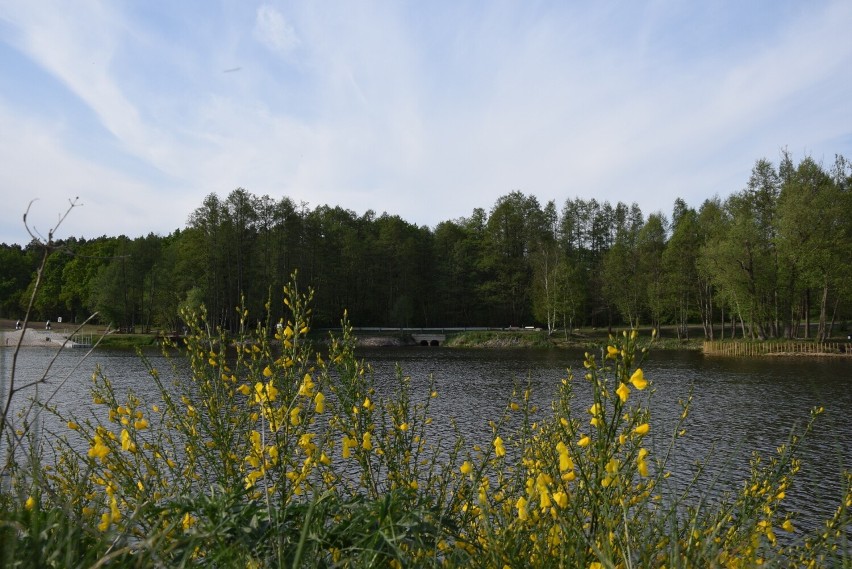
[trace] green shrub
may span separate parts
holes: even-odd
[[[105,420],[67,418],[68,436],[52,442],[58,457],[49,465],[36,461],[9,469],[10,485],[0,496],[0,541],[4,563],[11,566],[89,566],[109,563],[120,566],[315,567],[524,567],[748,567],[770,564],[817,566],[849,564],[847,536],[852,489],[820,533],[804,537],[793,529],[794,514],[784,510],[784,497],[799,466],[795,452],[821,410],[815,409],[810,422],[772,457],[754,457],[750,475],[736,495],[712,501],[693,487],[680,495],[667,488],[667,451],[657,457],[645,443],[654,424],[648,398],[653,386],[640,369],[645,350],[634,333],[611,339],[600,358],[586,353],[582,378],[565,377],[551,411],[534,408],[528,389],[515,388],[502,416],[491,423],[491,445],[469,447],[458,432],[445,439],[431,432],[430,406],[440,392],[413,393],[408,378],[399,370],[393,397],[378,398],[369,365],[355,357],[352,329],[344,316],[341,336],[332,338],[326,358],[308,344],[311,293],[301,294],[292,285],[283,292],[289,320],[248,330],[249,314],[241,312],[243,331],[236,339],[206,329],[204,314],[184,315],[192,330],[182,347],[192,374],[175,385],[163,384],[159,371],[148,365],[162,397],[157,401],[141,401],[134,393],[118,394],[99,370],[93,376],[92,401],[103,408]],[[579,380],[591,384],[594,403],[590,409],[575,409],[574,384]],[[670,445],[675,446],[688,418],[690,401],[686,401]]]

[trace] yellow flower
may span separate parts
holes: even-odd
[[[256,452],[260,452],[262,445],[262,437],[261,433],[253,429],[249,435],[252,446]]]
[[[552,494],[553,500],[559,507],[564,509],[568,504],[568,495],[564,492],[560,491]]]
[[[92,458],[99,458],[103,460],[107,455],[110,451],[109,447],[105,446],[103,438],[99,435],[95,435],[92,443],[92,447],[88,451],[88,456]]]
[[[501,457],[505,456],[505,452],[504,443],[501,437],[497,436],[493,442],[493,443],[495,449],[495,453],[497,457]]]
[[[270,383],[265,384],[261,382],[256,382],[254,387],[255,395],[254,399],[258,403],[263,403],[273,401],[277,398],[278,390]]]
[[[266,388],[267,396],[269,401],[275,401],[277,397],[279,390],[271,383],[267,383]]]
[[[589,445],[591,442],[590,436],[585,435],[584,436],[580,438],[577,444],[581,447],[585,447]]]
[[[129,452],[134,453],[136,452],[136,445],[132,440],[127,430],[123,429],[120,437],[122,449]]]
[[[185,531],[194,525],[196,521],[194,517],[187,512],[182,519],[182,526]]]
[[[251,388],[246,384],[242,384],[237,390],[238,391],[244,395],[248,396],[251,392]]]
[[[371,433],[366,431],[363,435],[362,440],[362,447],[363,449],[368,451],[372,449],[371,437]]]
[[[289,415],[290,423],[294,426],[298,426],[301,422],[300,414],[301,408],[297,406],[290,410]]]
[[[67,425],[69,429],[75,430],[79,430],[79,425],[76,423],[72,421],[68,421]]]
[[[399,429],[404,432],[408,430],[409,427],[407,423],[401,423],[403,424],[399,425]]]
[[[568,470],[571,470],[575,467],[572,460],[567,451],[563,453],[560,453],[559,458],[559,468],[560,472],[564,472]]]
[[[796,530],[795,529],[791,521],[788,519],[781,525],[782,529],[788,532],[792,532]]]
[[[32,510],[35,506],[35,499],[31,496],[29,496],[26,501],[25,504],[25,508],[28,510]]]
[[[619,353],[619,351],[616,347],[609,345],[607,347],[607,356],[605,356],[609,359],[615,359]]]
[[[468,461],[464,461],[460,467],[460,470],[462,474],[467,475],[471,473],[472,469],[472,464]]]
[[[108,513],[104,513],[101,517],[101,521],[98,525],[98,529],[103,532],[105,532],[108,530],[111,523],[111,518]]]
[[[630,390],[625,383],[621,383],[619,387],[616,391],[616,393],[623,404],[628,400]]]
[[[311,378],[310,374],[306,373],[300,386],[298,394],[302,396],[309,397],[313,395],[313,389],[315,385]]]
[[[134,423],[134,428],[138,430],[142,430],[148,428],[149,424],[147,420],[143,418],[139,418],[141,419],[137,419]]]
[[[644,435],[648,433],[650,428],[648,423],[644,423],[634,428],[634,432],[639,435]]]
[[[273,373],[270,367],[268,366],[266,366],[263,371],[264,378],[265,377],[271,377]]]
[[[524,496],[520,496],[515,505],[518,511],[518,518],[523,521],[528,519],[529,515],[527,507],[528,503]]]
[[[615,458],[611,458],[608,462],[605,467],[606,472],[613,474],[617,473],[619,465],[619,461]]]
[[[347,435],[344,435],[342,442],[342,455],[345,460],[351,456],[351,449],[357,447],[357,441],[351,438]]]
[[[315,408],[316,413],[324,413],[324,408],[325,396],[319,391],[314,398]]]
[[[630,382],[636,389],[640,390],[644,390],[647,386],[647,382],[644,377],[644,375],[641,368],[637,368],[631,376]]]

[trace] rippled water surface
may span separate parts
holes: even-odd
[[[680,409],[677,402],[694,392],[693,410],[670,466],[673,485],[683,484],[692,477],[697,459],[706,462],[713,476],[707,475],[701,484],[712,494],[737,485],[747,473],[749,457],[754,450],[768,455],[787,440],[792,426],[806,422],[811,407],[824,406],[826,411],[802,451],[802,469],[789,496],[788,506],[801,512],[800,527],[813,527],[836,507],[841,493],[841,469],[852,467],[852,361],[847,359],[783,358],[734,359],[705,357],[693,352],[655,352],[642,367],[652,384],[652,429],[656,451],[664,451]],[[467,350],[419,347],[361,350],[358,354],[373,365],[378,391],[390,396],[397,367],[410,377],[415,394],[426,398],[431,376],[440,395],[431,402],[435,435],[451,438],[450,421],[454,421],[472,444],[490,442],[489,420],[500,418],[515,384],[531,384],[536,402],[546,414],[561,379],[566,376],[566,368],[582,368],[582,353],[569,351]],[[141,362],[133,353],[102,351],[83,361],[83,351],[66,350],[59,355],[39,395],[53,394],[52,403],[79,416],[93,413],[88,389],[94,365],[100,365],[120,393],[130,387],[143,399],[155,400],[156,391]],[[19,355],[18,384],[37,379],[56,353],[46,349],[27,349]],[[577,408],[581,415],[591,402],[588,388],[578,371],[576,382]],[[0,349],[0,375],[8,378],[12,352]],[[171,367],[160,355],[153,355],[152,364],[164,371]],[[46,430],[57,427],[45,417]]]
[[[700,489],[713,495],[738,486],[748,473],[750,456],[757,450],[767,457],[788,440],[792,428],[807,421],[812,407],[826,407],[814,433],[806,440],[801,453],[802,467],[789,494],[788,506],[800,512],[799,526],[813,527],[830,514],[840,501],[842,468],[852,468],[852,359],[787,357],[740,359],[706,357],[698,352],[652,352],[643,366],[646,377],[652,382],[651,419],[655,450],[661,453],[667,448],[680,411],[679,401],[693,392],[693,408],[686,424],[686,435],[678,440],[669,468],[673,471],[671,482],[677,488],[691,480],[699,459],[708,465]],[[425,390],[431,373],[440,396],[434,404],[436,420],[454,418],[461,428],[480,443],[489,443],[488,420],[500,417],[515,382],[530,382],[536,401],[546,413],[567,368],[582,370],[582,353],[568,351],[468,350],[423,348],[393,350],[373,350],[360,352],[367,361],[373,362],[377,376],[390,376],[397,364]],[[584,419],[592,398],[581,371],[577,372],[575,392],[579,416]]]

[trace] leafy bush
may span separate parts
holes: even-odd
[[[104,420],[67,418],[68,436],[52,441],[57,460],[40,459],[7,467],[10,484],[0,496],[0,542],[4,566],[118,566],[458,567],[675,567],[698,566],[749,567],[768,564],[819,566],[849,564],[847,537],[852,484],[848,484],[844,500],[820,533],[808,536],[798,533],[782,504],[798,466],[796,450],[821,410],[816,408],[807,427],[769,458],[754,456],[750,475],[737,494],[712,501],[693,486],[678,494],[668,487],[667,452],[655,457],[645,442],[653,425],[648,396],[653,387],[640,368],[645,350],[634,333],[611,339],[599,358],[586,353],[582,378],[565,377],[549,414],[532,406],[529,389],[516,388],[501,417],[491,423],[491,445],[469,447],[459,432],[447,437],[431,431],[430,405],[438,392],[415,393],[400,369],[392,398],[378,398],[369,366],[355,357],[352,330],[346,318],[324,357],[308,343],[311,295],[288,285],[283,292],[289,319],[248,330],[249,314],[241,310],[242,332],[235,339],[206,328],[204,313],[183,315],[192,328],[182,348],[192,373],[173,385],[162,382],[160,372],[149,365],[149,374],[159,387],[160,401],[141,401],[134,393],[118,394],[98,369],[93,376],[92,401],[103,410]],[[588,410],[574,408],[574,382],[590,382],[594,403]],[[670,445],[674,446],[688,419],[690,401],[686,401]]]

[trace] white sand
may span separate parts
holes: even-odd
[[[66,335],[58,332],[28,328],[25,330],[0,330],[0,347],[8,347],[13,348],[17,345],[22,333],[24,334],[21,346],[26,347],[60,347],[66,340]],[[65,345],[68,347],[73,347],[74,343],[69,341]]]

